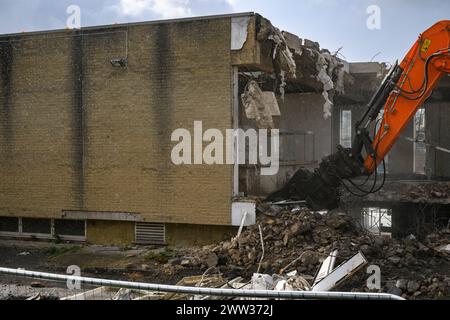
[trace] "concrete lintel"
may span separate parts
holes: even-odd
[[[303,50],[302,46],[303,40],[296,35],[286,31],[283,31],[282,33],[285,38],[289,48],[297,54],[300,55],[302,54]]]
[[[144,221],[141,215],[136,213],[116,212],[99,212],[77,211],[63,211],[62,218],[66,219],[77,220],[92,220],[115,221],[126,221],[135,222]]]
[[[382,69],[380,63],[376,62],[359,62],[357,63],[351,63],[349,64],[349,68],[350,74],[378,74]]]

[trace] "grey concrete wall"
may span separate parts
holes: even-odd
[[[284,154],[284,159],[291,159],[294,154],[294,159],[298,159],[303,156],[306,161],[314,160],[319,161],[324,157],[330,155],[332,151],[332,129],[333,123],[332,119],[324,119],[323,105],[325,101],[321,94],[311,93],[301,93],[297,94],[286,94],[284,101],[279,101],[281,111],[280,124],[280,130],[289,132],[302,131],[311,131],[314,135],[314,150],[311,149],[311,145],[307,143],[306,148],[306,155],[302,149],[303,137],[298,136],[291,143],[288,136],[285,140],[288,144],[283,148]]]
[[[325,120],[323,110],[324,99],[321,94],[311,93],[305,93],[299,94],[295,94],[286,94],[284,101],[280,98],[278,98],[281,116],[274,118],[276,127],[280,129],[280,169],[277,175],[271,176],[260,176],[259,168],[248,166],[241,166],[240,171],[240,190],[249,195],[258,195],[262,196],[267,195],[283,186],[287,181],[296,171],[300,167],[312,167],[317,166],[321,159],[332,152],[332,119]],[[255,121],[248,120],[241,105],[240,112],[240,128],[255,128]],[[309,131],[311,134],[302,134]]]
[[[428,144],[435,146],[439,146],[445,148],[450,149],[450,102],[432,102],[426,104],[426,139]],[[450,154],[430,148],[427,148],[427,156],[426,160],[427,174],[430,178],[437,178],[450,179]]]
[[[414,174],[414,143],[400,137],[395,144],[388,156],[388,173],[392,175],[395,174]],[[414,123],[415,122],[411,121],[402,133],[402,137],[414,138]]]

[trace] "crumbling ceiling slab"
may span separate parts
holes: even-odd
[[[307,39],[303,39],[289,32],[281,31],[265,18],[257,14],[246,18],[237,18],[232,21],[232,63],[242,71],[251,72],[262,72],[269,78],[275,79],[275,92],[283,97],[285,93],[321,92],[324,97],[324,114],[326,119],[331,116],[331,108],[335,98],[340,97],[346,100],[357,101],[366,101],[370,95],[380,83],[386,70],[386,66],[375,62],[353,64],[339,58],[337,52],[333,54],[328,50],[321,48],[319,43]],[[356,81],[359,85],[355,88]],[[247,36],[244,42],[243,36]]]

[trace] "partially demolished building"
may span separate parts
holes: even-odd
[[[255,220],[255,204],[248,198],[266,195],[283,185],[299,167],[313,167],[338,144],[349,138],[342,124],[350,125],[358,115],[343,120],[342,114],[363,104],[383,78],[387,68],[379,63],[357,64],[348,63],[315,42],[279,30],[257,13],[239,14],[107,26],[0,36],[0,175],[0,236],[79,240],[103,244],[153,243],[159,244],[204,243],[228,237],[241,224],[252,224]],[[192,129],[195,121],[202,121],[203,127],[224,130],[241,128],[280,129],[280,169],[276,176],[262,176],[260,165],[176,165],[171,161],[172,133],[179,128]],[[435,175],[445,174],[435,156]],[[400,159],[389,159],[392,170]],[[393,152],[402,152],[400,144]]]

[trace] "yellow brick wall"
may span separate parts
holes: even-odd
[[[132,244],[135,240],[135,224],[131,222],[115,221],[88,221],[86,233],[87,237],[87,241],[89,244],[104,245],[128,245]]]
[[[73,135],[74,131],[72,118],[74,94],[71,88],[71,43],[70,36],[51,40],[44,37],[34,39],[20,36],[9,39],[10,43],[0,42],[0,177],[0,215],[10,214],[26,216],[37,216],[58,215],[63,207],[77,207],[75,188]]]
[[[199,246],[208,245],[222,241],[228,240],[237,235],[238,228],[230,226],[211,226],[199,225],[177,224],[166,224],[166,244],[172,246]]]
[[[194,120],[202,120],[205,128],[231,129],[232,96],[230,41],[230,18],[123,26],[84,31],[82,36],[76,32],[24,35],[14,39],[11,47],[1,41],[0,71],[9,75],[0,77],[0,175],[0,215],[59,217],[62,210],[104,211],[141,213],[146,221],[198,224],[229,225],[231,218],[232,167],[228,166],[176,166],[171,163],[171,133],[178,128],[193,130]],[[125,56],[128,49],[128,66],[124,69],[111,66],[110,59]]]

